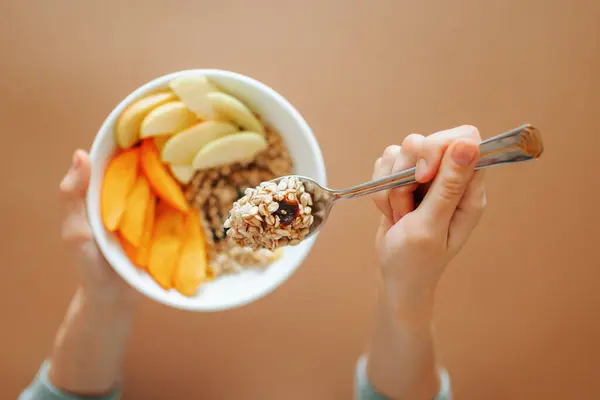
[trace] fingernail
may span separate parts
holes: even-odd
[[[473,162],[477,152],[475,147],[471,143],[465,142],[457,142],[452,151],[452,158],[457,165],[464,166],[468,166]]]
[[[427,171],[427,163],[425,159],[419,159],[417,165],[416,172],[416,176],[417,180],[421,180],[425,175]]]

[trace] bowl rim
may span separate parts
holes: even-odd
[[[313,131],[298,110],[283,96],[267,85],[253,78],[233,71],[218,69],[185,69],[159,76],[137,87],[118,103],[104,120],[95,136],[89,153],[93,171],[94,159],[106,137],[112,132],[110,128],[124,109],[135,100],[146,94],[163,87],[174,78],[189,74],[203,74],[207,76],[218,76],[240,82],[245,86],[252,86],[274,100],[282,106],[286,113],[290,115],[298,125],[308,143],[317,170],[314,179],[321,184],[326,185],[326,168],[321,150]],[[318,236],[318,233],[305,241],[305,249],[302,253],[298,254],[288,272],[267,284],[263,289],[236,301],[226,302],[209,306],[190,303],[174,303],[166,290],[163,295],[139,283],[136,277],[133,264],[125,265],[119,260],[111,249],[108,240],[109,234],[102,224],[100,215],[93,217],[89,211],[87,216],[91,231],[100,251],[114,271],[131,287],[145,296],[161,304],[171,307],[188,311],[205,312],[223,311],[242,307],[266,297],[287,281],[297,270],[309,254]],[[92,204],[93,200],[89,190],[86,194],[86,206],[88,210],[93,209]]]

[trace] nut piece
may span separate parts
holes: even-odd
[[[252,249],[264,248],[272,251],[278,247],[288,245],[295,245],[301,242],[310,232],[310,227],[314,221],[311,207],[307,205],[312,203],[312,197],[301,182],[293,177],[284,177],[276,184],[272,182],[263,182],[254,189],[247,189],[244,196],[233,204],[229,218],[225,221],[224,226],[227,230],[227,236],[240,246],[254,248]]]

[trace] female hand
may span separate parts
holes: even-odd
[[[73,155],[71,167],[59,185],[64,211],[64,218],[62,226],[62,236],[70,249],[80,277],[80,285],[74,296],[56,337],[48,369],[42,368],[41,376],[47,374],[50,383],[65,392],[81,396],[97,396],[109,393],[117,387],[123,368],[125,349],[131,334],[133,311],[140,295],[120,278],[103,257],[93,239],[86,214],[85,199],[91,172],[91,167],[88,154],[82,150],[76,150]],[[30,389],[31,398],[45,398],[48,389],[46,384],[34,384]]]
[[[414,185],[379,193],[373,198],[382,215],[380,225],[376,238],[376,243],[387,293],[410,310],[430,311],[436,286],[446,266],[463,246],[482,214],[486,202],[483,171],[474,172],[474,167],[478,158],[481,139],[478,130],[471,126],[463,126],[436,133],[426,137],[415,134],[409,135],[400,146],[389,146],[375,164],[373,178],[380,178],[416,165],[417,180],[421,185]],[[429,187],[422,201],[418,205],[419,191]]]
[[[85,209],[85,198],[90,178],[91,168],[88,154],[82,150],[76,150],[73,155],[71,167],[61,182],[59,187],[62,198],[62,203],[64,211],[64,218],[62,226],[62,237],[69,247],[81,278],[81,287],[87,299],[104,303],[106,302],[124,305],[134,302],[138,296],[137,292],[123,281],[108,264],[99,250],[92,236]]]

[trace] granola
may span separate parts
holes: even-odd
[[[255,159],[247,163],[237,163],[221,167],[198,171],[186,189],[187,200],[198,209],[202,218],[208,247],[209,263],[215,276],[242,271],[243,269],[265,267],[273,262],[281,255],[281,251],[272,251],[268,249],[260,249],[250,246],[244,246],[228,239],[224,225],[235,202],[244,195],[245,191],[261,183],[292,172],[293,166],[289,151],[281,136],[266,125],[265,135],[268,145],[267,149],[258,154]]]
[[[272,182],[263,182],[254,189],[247,189],[244,196],[233,204],[229,217],[226,221],[224,226],[228,229],[227,234],[234,242],[241,246],[257,249],[262,248],[273,250],[282,246],[299,244],[310,232],[310,228],[314,221],[312,213],[313,200],[311,194],[305,190],[303,183],[294,177],[284,177],[278,183]]]

